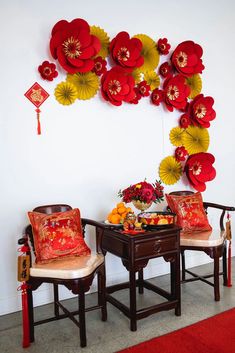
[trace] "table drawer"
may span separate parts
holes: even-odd
[[[145,256],[154,256],[176,249],[176,241],[175,237],[169,237],[171,238],[163,239],[159,239],[151,240],[148,242],[142,242],[135,244],[135,252],[136,258],[142,257]]]

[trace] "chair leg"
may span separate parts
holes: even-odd
[[[215,256],[214,259],[214,297],[215,301],[219,301],[220,300],[220,296],[219,279],[219,256]]]
[[[97,275],[98,283],[98,305],[102,306],[101,307],[101,317],[102,321],[106,321],[107,319],[107,310],[106,291],[106,277],[105,264],[103,264]]]
[[[85,294],[83,290],[79,293],[78,297],[79,305],[79,323],[80,341],[80,345],[81,347],[85,347],[87,345],[86,336],[86,331],[85,314]]]
[[[58,319],[59,315],[59,307],[57,303],[58,303],[59,299],[58,285],[57,284],[53,284],[54,294],[54,313],[55,317],[57,317]]]
[[[223,253],[222,263],[223,265],[223,285],[226,286],[227,286],[228,282],[227,275],[227,250],[226,241],[225,243]]]
[[[32,291],[29,287],[27,290],[28,302],[28,307],[29,323],[29,327],[30,333],[29,331],[30,338],[30,342],[34,342],[35,338],[34,337],[34,319],[33,302],[33,298]]]
[[[182,275],[181,280],[184,281],[185,281],[185,255],[184,250],[181,250],[181,263],[182,273],[181,277]]]

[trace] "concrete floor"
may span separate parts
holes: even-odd
[[[158,313],[141,320],[137,323],[138,329],[136,332],[131,332],[129,328],[129,320],[117,309],[108,303],[108,321],[103,323],[100,319],[100,315],[99,311],[88,312],[86,315],[87,335],[87,348],[80,348],[78,329],[69,319],[62,320],[38,326],[35,329],[35,341],[29,348],[25,349],[21,348],[22,335],[21,318],[21,312],[19,312],[0,317],[0,353],[18,353],[22,352],[35,353],[89,353],[114,353],[121,349],[186,326],[229,309],[235,307],[235,274],[233,274],[233,280],[234,286],[230,288],[221,286],[221,298],[220,302],[215,302],[213,298],[213,288],[201,282],[194,282],[181,285],[182,307],[182,316],[177,318],[174,314],[174,310]],[[157,295],[145,289],[144,295],[138,297],[138,308],[147,303],[148,306],[161,300]],[[153,278],[151,282],[168,289],[169,275]],[[53,305],[50,304],[36,308],[36,318],[45,317]],[[128,294],[126,290],[118,292],[118,296],[124,303],[128,303]],[[67,306],[76,310],[77,299],[71,299],[66,301]],[[88,305],[92,303],[96,300],[96,294],[89,294],[86,299]],[[211,264],[196,268],[202,273],[211,268]],[[235,264],[235,258],[233,258],[233,269]]]

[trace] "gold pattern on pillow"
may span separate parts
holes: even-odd
[[[83,237],[82,232],[80,216],[80,212],[77,208],[69,211],[54,213],[49,215],[36,212],[27,212],[32,226],[36,256],[36,263],[43,263],[66,256],[72,256],[90,255],[90,249],[86,244]]]
[[[176,223],[181,226],[183,231],[187,232],[211,230],[212,229],[209,224],[205,210],[204,211],[202,196],[200,192],[192,194],[183,196],[173,195],[166,194],[166,199],[169,206],[172,212],[176,213],[177,217]]]

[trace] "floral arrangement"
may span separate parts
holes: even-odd
[[[147,34],[138,34],[131,36],[126,31],[121,31],[111,40],[107,33],[100,27],[88,24],[84,19],[77,18],[69,22],[63,19],[56,23],[52,29],[49,46],[51,55],[66,74],[65,80],[57,84],[55,91],[55,97],[58,102],[64,105],[69,105],[78,100],[86,100],[95,96],[100,88],[102,98],[107,102],[117,107],[124,103],[137,104],[148,96],[149,102],[157,107],[163,105],[168,112],[179,111],[179,126],[173,128],[170,133],[170,141],[176,148],[173,155],[165,157],[161,162],[159,168],[159,176],[164,184],[171,185],[177,182],[184,173],[192,187],[199,191],[203,191],[207,188],[205,183],[215,178],[216,172],[213,166],[214,156],[207,152],[209,145],[209,137],[208,128],[217,115],[213,108],[214,101],[212,97],[202,94],[202,80],[200,75],[205,68],[202,60],[203,50],[201,46],[191,40],[179,43],[173,51],[167,38],[152,39]],[[55,64],[45,60],[38,69],[42,79],[51,81],[58,75]]]
[[[145,180],[143,181],[133,185],[131,185],[127,188],[123,190],[119,190],[118,195],[120,197],[121,197],[123,202],[128,203],[132,202],[133,201],[139,201],[145,203],[152,203],[150,202],[158,203],[162,202],[164,199],[164,188],[161,184],[161,181],[156,181],[155,183],[151,184],[147,182]]]

